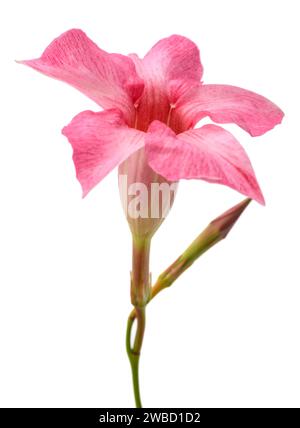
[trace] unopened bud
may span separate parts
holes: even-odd
[[[204,253],[218,242],[225,238],[240,216],[251,201],[251,199],[247,198],[212,221],[196,239],[191,244],[181,256],[166,270],[161,274],[152,290],[151,297],[152,298],[161,290],[169,286],[189,267]]]

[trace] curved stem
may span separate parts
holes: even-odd
[[[149,264],[150,240],[145,239],[139,240],[134,239],[133,244],[133,265],[131,281],[131,296],[134,307],[129,316],[127,325],[126,342],[126,347],[131,366],[135,399],[137,408],[142,408],[139,385],[139,361],[143,340],[145,328],[145,305],[164,289],[170,287],[176,279],[198,259],[205,252],[226,237],[229,232],[242,213],[252,200],[246,199],[235,206],[211,222],[208,226],[190,245],[175,262],[159,276],[157,282],[151,288],[151,278],[149,274]],[[131,342],[132,328],[135,320],[137,320],[137,328],[133,346],[131,346]]]
[[[142,408],[141,397],[140,393],[139,380],[139,361],[143,340],[145,328],[145,307],[135,307],[134,312],[130,314],[127,325],[126,340],[126,348],[129,360],[131,365],[133,385],[135,401],[137,408]],[[131,346],[131,336],[133,324],[135,319],[137,320],[137,328],[133,346]]]

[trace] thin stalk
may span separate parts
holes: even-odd
[[[149,271],[150,240],[133,240],[133,265],[131,285],[131,296],[134,307],[128,318],[126,338],[126,347],[132,371],[134,393],[137,409],[142,407],[139,384],[139,361],[143,340],[145,328],[145,306],[150,301],[162,290],[172,285],[174,281],[204,253],[218,242],[225,238],[242,213],[249,204],[251,200],[247,198],[243,201],[221,215],[211,222],[207,227],[190,245],[175,262],[160,275],[156,283],[151,288],[151,283]],[[137,321],[137,328],[133,346],[131,346],[132,327],[135,320]]]
[[[127,325],[126,340],[126,348],[131,367],[134,394],[136,406],[138,408],[142,408],[141,396],[140,392],[139,379],[139,364],[140,354],[142,346],[145,328],[145,307],[135,307],[134,317],[130,314]],[[135,318],[137,322],[137,328],[133,346],[131,345],[132,328]]]
[[[131,287],[131,301],[134,306],[142,307],[146,305],[148,300],[149,300],[151,287],[151,280],[149,270],[149,265],[151,238],[142,238],[138,239],[133,236],[132,257]]]
[[[222,240],[225,239],[228,234],[240,216],[252,200],[247,198],[224,213],[212,221],[203,231],[172,264],[159,276],[156,282],[150,290],[150,295],[147,303],[151,301],[156,295],[166,288],[170,287],[180,275],[194,263],[199,257],[216,244]],[[130,315],[133,321],[137,315],[134,307]]]

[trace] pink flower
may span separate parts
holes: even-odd
[[[78,89],[106,110],[99,112],[85,111],[79,114],[62,131],[73,147],[73,159],[84,196],[114,168],[124,162],[141,149],[144,163],[161,180],[174,181],[195,178],[226,185],[263,204],[264,199],[246,152],[232,134],[217,125],[211,124],[193,129],[199,120],[208,115],[215,123],[235,123],[253,136],[261,135],[281,122],[284,113],[274,104],[260,95],[234,86],[205,84],[201,82],[203,71],[197,46],[185,37],[176,35],[160,40],[143,59],[133,55],[110,54],[97,47],[82,31],[74,29],[63,34],[51,43],[40,58],[21,62],[49,76],[66,82]]]

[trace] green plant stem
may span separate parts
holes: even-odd
[[[131,284],[131,301],[133,306],[144,307],[149,299],[151,287],[150,278],[149,268],[150,248],[151,242],[151,238],[139,238],[133,237],[132,254],[132,261]]]
[[[131,277],[131,300],[132,304],[135,308],[133,314],[130,315],[128,320],[126,338],[126,348],[131,367],[134,393],[136,405],[137,409],[142,407],[139,383],[139,363],[145,328],[145,307],[150,298],[151,284],[151,276],[149,272],[149,264],[151,237],[139,237],[133,236],[132,268]],[[132,328],[135,318],[137,325],[135,337],[132,346]]]
[[[139,361],[143,340],[145,328],[145,306],[149,302],[159,293],[164,289],[172,285],[174,281],[204,253],[218,242],[225,238],[242,213],[249,204],[251,200],[248,198],[243,201],[221,215],[211,222],[207,227],[190,245],[175,262],[160,275],[156,283],[151,288],[151,278],[149,274],[149,266],[150,240],[133,240],[133,266],[131,282],[131,297],[134,307],[129,316],[127,325],[126,342],[126,347],[131,366],[135,399],[137,409],[142,407],[139,384]],[[133,346],[131,344],[132,329],[135,319],[137,322],[137,328]]]
[[[134,393],[135,401],[137,408],[142,408],[141,396],[140,392],[139,379],[139,364],[140,354],[142,346],[145,328],[145,307],[135,307],[134,312],[134,317],[131,313],[128,319],[126,337],[126,348],[131,367],[132,373],[132,377]],[[137,325],[136,334],[134,339],[133,346],[131,344],[132,328],[136,318]]]
[[[240,216],[251,201],[249,198],[247,198],[212,221],[202,232],[172,264],[159,276],[154,286],[150,288],[150,295],[147,302],[149,302],[164,289],[170,287],[180,275],[194,263],[199,257],[216,244],[225,238]],[[129,316],[134,320],[136,316],[135,307]]]

